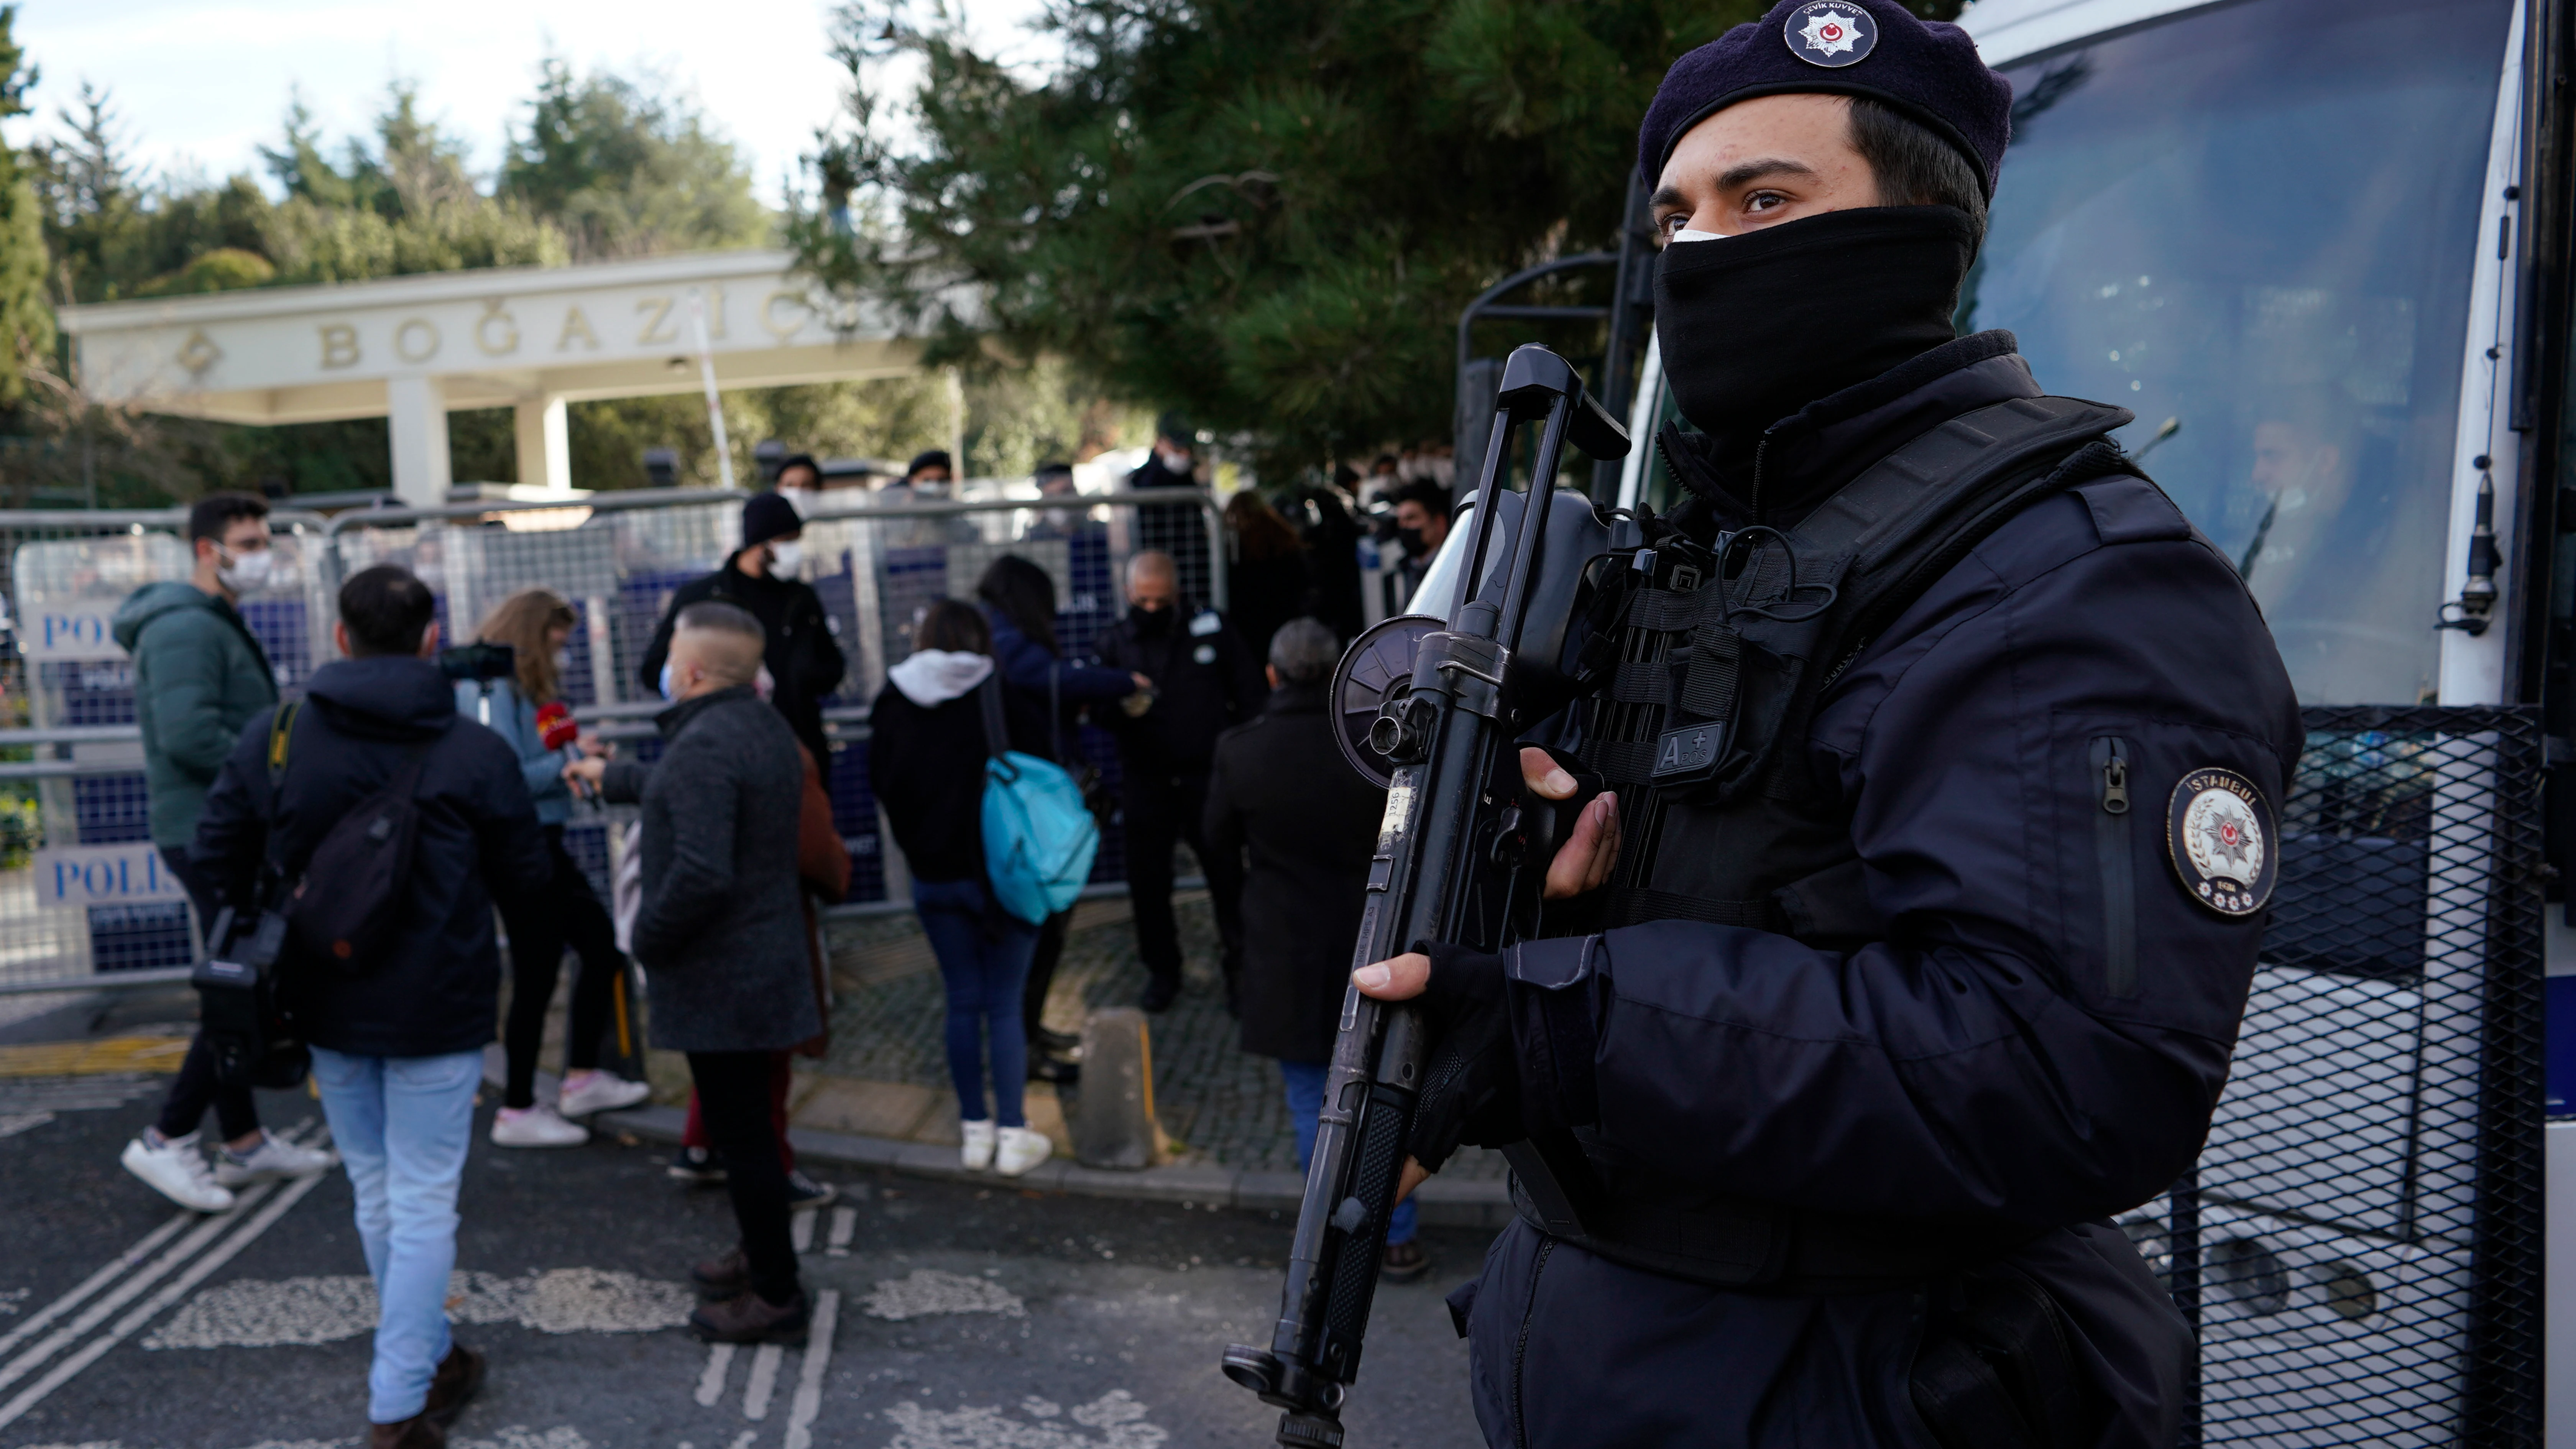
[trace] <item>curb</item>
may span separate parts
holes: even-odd
[[[1142,1201],[1203,1203],[1247,1210],[1295,1213],[1303,1197],[1302,1174],[1245,1170],[1213,1165],[1172,1165],[1129,1171],[1096,1170],[1059,1157],[1014,1180],[964,1169],[953,1146],[790,1128],[789,1139],[800,1159],[846,1167],[885,1169],[937,1180],[984,1185],[1003,1183],[1027,1189]],[[1416,1189],[1421,1222],[1428,1226],[1499,1229],[1514,1215],[1505,1183],[1499,1180],[1444,1181],[1434,1177]],[[675,1107],[649,1107],[601,1114],[594,1121],[653,1141],[678,1143],[686,1115]]]

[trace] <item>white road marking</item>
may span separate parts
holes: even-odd
[[[591,1442],[572,1426],[560,1426],[541,1432],[514,1425],[499,1430],[493,1438],[453,1438],[448,1441],[449,1449],[592,1449]]]
[[[274,1185],[263,1184],[237,1195],[235,1207],[222,1214],[209,1217],[187,1214],[198,1225],[152,1263],[126,1277],[124,1281],[65,1325],[0,1367],[0,1388],[23,1378],[186,1261],[203,1252],[218,1236],[237,1227],[244,1217],[274,1192]]]
[[[321,1344],[359,1336],[375,1328],[379,1305],[372,1280],[362,1274],[275,1280],[234,1280],[201,1293],[142,1343],[151,1350]],[[459,1323],[513,1323],[542,1332],[648,1332],[685,1324],[692,1296],[684,1285],[645,1279],[619,1271],[571,1267],[506,1279],[489,1273],[459,1271],[451,1275],[448,1315]]]
[[[819,1416],[823,1395],[823,1389],[836,1329],[840,1294],[835,1290],[823,1290],[817,1297],[807,1344],[803,1352],[784,1441],[784,1449],[811,1449],[813,1442],[812,1426]]]
[[[56,1119],[56,1113],[49,1109],[28,1112],[0,1113],[0,1140],[49,1124]]]
[[[730,1366],[736,1354],[736,1345],[729,1343],[718,1343],[711,1346],[707,1362],[695,1391],[695,1400],[701,1407],[713,1407],[722,1396]]]
[[[197,1213],[183,1210],[109,1261],[87,1279],[0,1337],[0,1355],[11,1349],[81,1303],[135,1265],[187,1225],[204,1221]]]
[[[791,1234],[793,1250],[800,1255],[812,1251],[815,1219],[818,1215],[814,1210],[794,1214],[792,1219]]]
[[[758,1436],[757,1431],[745,1431],[732,1442],[727,1449],[751,1449]]]
[[[1066,1417],[1072,1426],[1056,1421],[1052,1414],[1037,1415],[1035,1424],[1014,1419],[998,1406],[972,1407],[949,1411],[934,1410],[914,1402],[902,1402],[882,1412],[899,1430],[887,1449],[1157,1449],[1170,1438],[1168,1431],[1144,1421],[1148,1410],[1124,1390],[1114,1390],[1091,1403],[1074,1408]],[[1097,1437],[1082,1430],[1098,1430]]]
[[[118,1321],[113,1328],[64,1361],[0,1408],[0,1427],[6,1427],[163,1310],[171,1306],[261,1235],[324,1180],[320,1173],[286,1184],[281,1192],[227,1240],[197,1260],[150,1299]]]
[[[834,1208],[827,1243],[828,1256],[847,1256],[855,1231],[857,1216],[854,1208],[844,1206]]]
[[[1024,1301],[994,1281],[931,1269],[918,1269],[903,1280],[880,1280],[864,1301],[867,1315],[895,1321],[936,1314],[993,1313],[1011,1317],[1026,1317]]]
[[[765,1419],[783,1360],[783,1346],[776,1344],[763,1344],[756,1349],[745,1389],[744,1412],[746,1418],[756,1421]]]

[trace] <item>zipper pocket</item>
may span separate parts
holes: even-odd
[[[2105,957],[2104,993],[2115,999],[2133,994],[2136,983],[2136,912],[2128,748],[2123,739],[2098,736],[2091,741],[2090,755],[2097,808],[2094,813],[2095,853],[2100,876]]]
[[[1511,1373],[1511,1398],[1515,1449],[1528,1449],[1528,1438],[1523,1396],[1523,1368],[1539,1284],[1556,1239],[1551,1237],[1542,1239],[1532,1269],[1528,1299],[1515,1348]]]

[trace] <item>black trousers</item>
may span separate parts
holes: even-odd
[[[771,1304],[790,1303],[800,1292],[797,1257],[792,1242],[787,1177],[771,1112],[772,1051],[688,1052],[702,1125],[727,1168],[727,1183],[754,1289]]]
[[[512,998],[504,1033],[507,1068],[504,1105],[513,1109],[531,1107],[547,1012],[553,997],[567,943],[581,958],[568,1015],[565,1051],[567,1071],[596,1068],[616,981],[626,962],[616,947],[613,922],[580,869],[563,846],[564,826],[544,826],[554,870],[545,894],[502,910],[511,940]]]
[[[212,1052],[201,1031],[193,1040],[166,1098],[157,1127],[165,1138],[177,1138],[196,1131],[209,1106],[213,1107],[225,1141],[230,1142],[259,1131],[260,1124],[251,1090],[245,1087],[219,1086]],[[195,909],[201,930],[212,930],[217,907],[208,882],[194,869],[182,847],[159,847],[164,865],[186,890]]]
[[[1024,1034],[1033,1057],[1044,1049],[1040,1046],[1045,1002],[1066,943],[1071,913],[1070,909],[1050,915],[1041,925],[1031,967],[1024,984],[1023,999]]]
[[[1222,948],[1222,965],[1230,999],[1239,974],[1242,868],[1239,861],[1220,860],[1204,845],[1203,826],[1208,780],[1206,773],[1175,774],[1139,770],[1131,766],[1124,775],[1123,799],[1125,860],[1140,957],[1155,982],[1177,983],[1183,961],[1170,899],[1173,883],[1172,851],[1176,842],[1188,842],[1208,881]]]

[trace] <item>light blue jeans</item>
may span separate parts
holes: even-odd
[[[1319,1132],[1319,1116],[1323,1102],[1330,1064],[1283,1061],[1279,1062],[1295,1132],[1300,1171],[1308,1169]],[[1410,1197],[1394,1207],[1390,1216],[1386,1241],[1390,1246],[1411,1242],[1417,1230],[1418,1204]]]
[[[369,1382],[369,1420],[376,1423],[397,1423],[421,1413],[436,1367],[451,1348],[445,1305],[456,1254],[457,1196],[472,1132],[474,1099],[483,1071],[480,1051],[422,1057],[394,1058],[348,1055],[313,1047],[313,1071],[329,1126],[354,1190],[356,1226],[381,1305]]]

